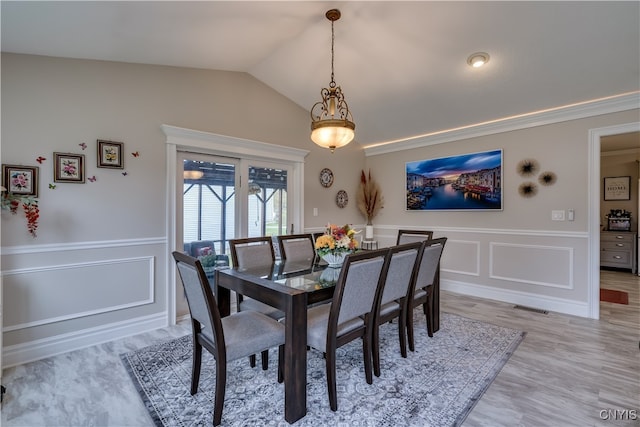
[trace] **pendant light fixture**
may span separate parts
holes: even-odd
[[[341,18],[340,10],[332,9],[326,12],[325,16],[331,23],[332,36],[331,43],[331,80],[328,88],[323,88],[321,91],[322,100],[314,104],[311,110],[311,138],[313,142],[322,147],[331,149],[332,154],[335,149],[346,145],[353,140],[355,133],[355,124],[352,119],[352,117],[340,86],[337,86],[334,79],[334,22]]]

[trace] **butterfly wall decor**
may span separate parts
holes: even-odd
[[[91,182],[95,182],[97,178],[96,177],[95,175],[91,177],[86,178]]]
[[[126,172],[127,171],[123,172],[122,173],[123,176],[127,176],[129,174]]]
[[[54,190],[56,189],[56,185],[51,183],[49,183],[49,189],[53,189]]]
[[[42,164],[44,160],[47,160],[45,159],[47,158],[40,156],[36,158],[36,161],[40,164]]]
[[[87,144],[85,143],[80,143],[79,146],[83,149],[81,150],[85,150],[87,148]]]
[[[133,155],[131,156],[138,157],[139,157],[139,153],[140,152],[136,151],[131,153]]]

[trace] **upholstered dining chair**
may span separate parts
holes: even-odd
[[[420,230],[400,229],[398,231],[396,245],[407,243],[416,242],[420,242],[431,239],[433,236],[433,231],[427,230]]]
[[[336,368],[336,349],[358,338],[362,338],[365,375],[368,384],[372,384],[371,345],[371,333],[373,325],[373,315],[378,301],[377,294],[381,289],[386,276],[388,253],[388,249],[355,252],[346,257],[340,272],[335,288],[332,302],[309,308],[307,315],[307,346],[325,353],[327,383],[331,411],[337,411]]]
[[[280,251],[280,255],[282,259],[290,261],[312,261],[315,257],[315,243],[312,234],[308,233],[309,234],[303,234],[281,235],[277,236],[277,240]]]
[[[231,259],[232,264],[238,269],[251,268],[261,268],[270,269],[275,261],[275,255],[272,237],[268,236],[243,238],[229,240]],[[236,308],[238,312],[249,310],[260,312],[276,320],[282,319],[285,315],[282,311],[256,300],[251,298],[247,298],[240,294],[236,293]],[[268,358],[263,355],[262,360],[262,366],[264,370],[268,369]],[[251,355],[250,360],[251,367],[255,366],[255,355]]]
[[[227,363],[259,352],[266,353],[270,348],[279,347],[279,361],[282,362],[284,354],[285,328],[283,324],[261,313],[253,311],[245,311],[221,318],[214,294],[199,260],[183,253],[175,251],[173,255],[185,292],[191,317],[193,346],[192,377],[190,392],[193,396],[198,390],[203,347],[212,354],[216,362],[216,379],[214,405],[213,426],[220,425],[226,389]],[[278,381],[281,382],[281,371],[282,367],[280,362],[278,372]]]
[[[434,284],[439,267],[440,261],[447,238],[443,237],[436,239],[431,239],[425,242],[422,256],[415,280],[415,285],[406,318],[407,322],[407,330],[409,349],[414,352],[414,345],[413,310],[418,306],[422,305],[426,320],[427,330],[429,338],[433,336],[433,326],[431,322],[433,304],[432,300]]]
[[[406,343],[406,317],[409,310],[409,304],[424,246],[424,242],[414,242],[395,246],[389,248],[389,265],[384,285],[379,295],[380,301],[374,318],[372,334],[372,349],[374,374],[380,377],[380,359],[379,326],[398,317],[398,332],[400,352],[402,357],[407,358]]]

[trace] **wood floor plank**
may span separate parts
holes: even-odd
[[[514,309],[514,305],[444,292],[441,301],[443,310],[480,320],[526,331],[526,337],[464,423],[464,427],[487,426],[595,426],[608,425],[623,426],[640,425],[640,418],[631,419],[603,420],[600,411],[612,409],[635,411],[640,416],[640,277],[621,272],[607,271],[602,274],[601,287],[629,292],[629,305],[601,303],[601,320],[596,320],[558,314],[552,312],[547,315]]]

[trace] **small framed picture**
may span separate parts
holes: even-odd
[[[631,176],[623,176],[619,177],[604,177],[604,201],[621,200],[630,200],[630,188]]]
[[[104,140],[97,140],[98,144],[98,162],[97,166],[101,168],[107,168],[124,169],[124,158],[123,154],[124,150],[124,143]]]
[[[36,166],[28,166],[10,165],[2,164],[2,184],[7,190],[7,191],[16,195],[29,196],[38,197],[38,178],[39,168]]]
[[[85,183],[85,172],[84,155],[80,154],[66,153],[60,153],[54,152],[54,182],[79,183]]]

